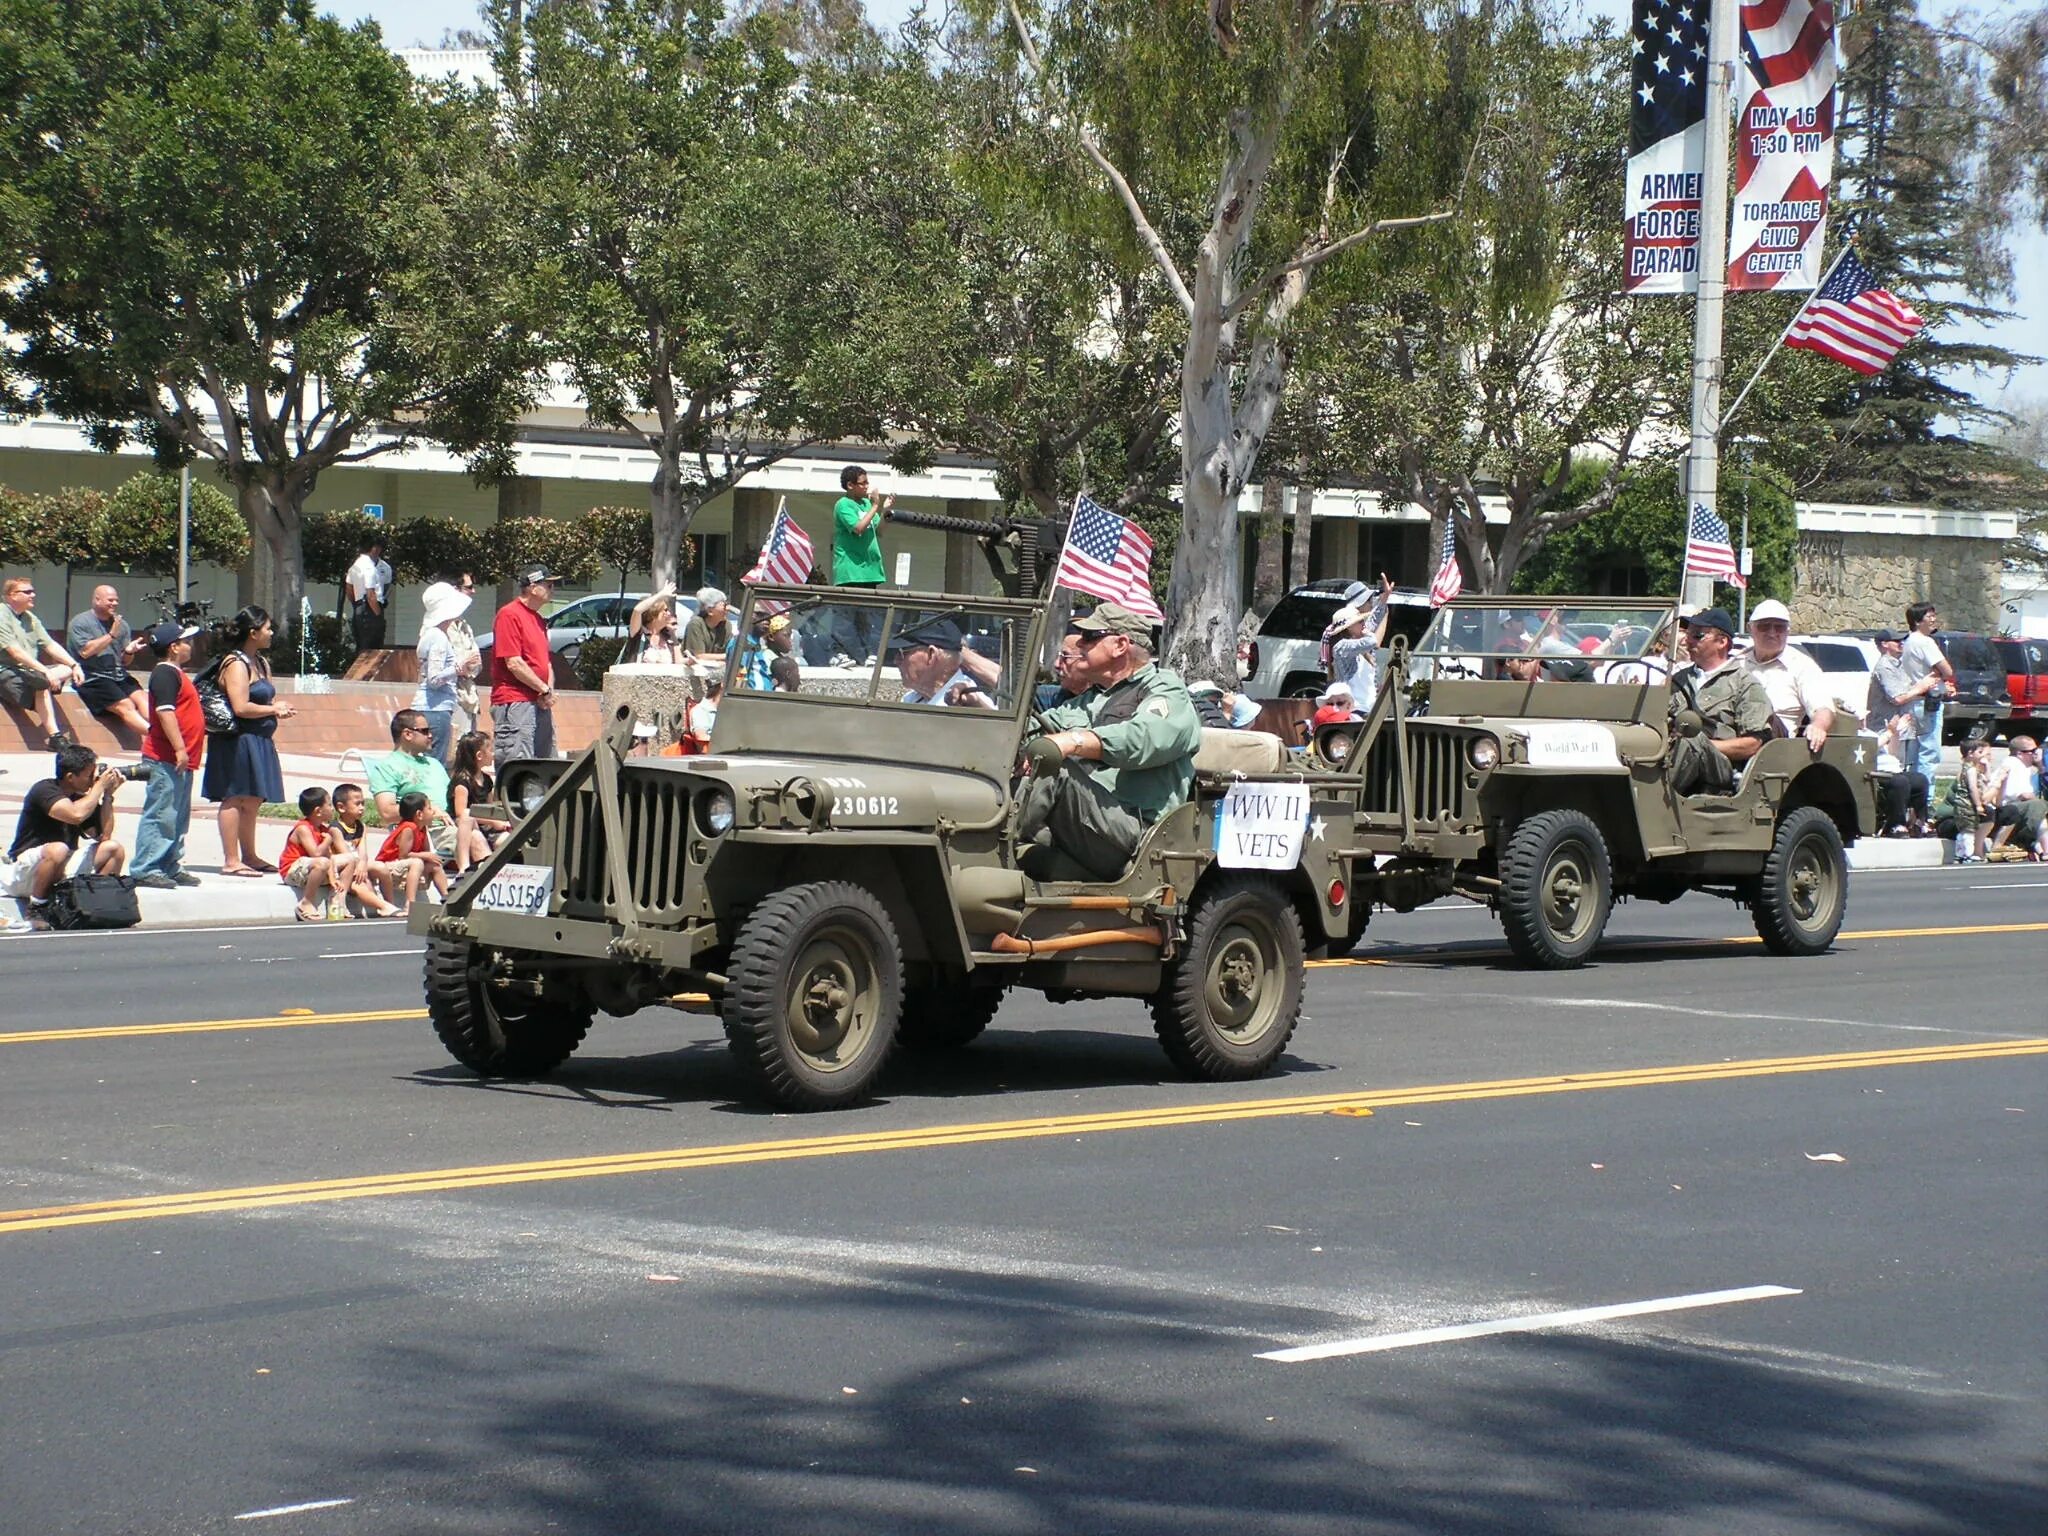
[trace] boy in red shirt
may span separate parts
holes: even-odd
[[[301,896],[294,913],[297,922],[320,921],[324,915],[317,903],[324,889],[342,893],[349,888],[353,860],[333,826],[333,810],[327,790],[310,786],[298,796],[302,819],[294,825],[279,861],[279,876]]]
[[[427,826],[428,798],[423,792],[413,791],[400,798],[400,820],[390,831],[376,856],[378,862],[391,867],[404,881],[405,909],[409,910],[416,897],[423,873],[429,877],[438,895],[445,901],[450,883],[440,856],[433,847]]]

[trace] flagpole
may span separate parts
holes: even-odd
[[[1697,280],[1691,433],[1685,491],[1688,531],[1692,505],[1702,505],[1711,513],[1717,510],[1719,401],[1723,370],[1723,312],[1727,264],[1730,121],[1729,104],[1735,66],[1735,45],[1739,0],[1711,0],[1704,114],[1704,151]],[[1711,586],[1699,600],[1711,602]]]
[[[1721,416],[1720,425],[1723,430],[1731,422],[1766,369],[1812,302],[1812,295],[1823,289],[1836,270],[1853,249],[1852,242],[1845,242],[1836,258],[1766,352],[1756,369],[1730,406]]]

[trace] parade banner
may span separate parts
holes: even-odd
[[[1822,278],[1821,255],[1834,150],[1836,62],[1833,0],[1754,0],[1741,6],[1744,93],[1736,130],[1736,181],[1730,224],[1728,285],[1733,290],[1813,289]]]
[[[1631,30],[1633,102],[1625,195],[1625,291],[1631,295],[1694,292],[1697,282],[1704,153],[1708,0],[1635,0]]]

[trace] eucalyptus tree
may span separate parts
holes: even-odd
[[[0,0],[0,162],[16,280],[0,291],[0,316],[29,405],[80,422],[103,450],[139,438],[163,464],[210,460],[236,490],[242,514],[267,550],[281,604],[294,609],[305,585],[299,531],[305,502],[323,471],[388,454],[425,435],[450,443],[487,473],[503,464],[530,360],[494,302],[492,203],[473,199],[490,126],[459,93],[420,91],[371,25],[346,29],[302,0]]]
[[[535,313],[552,362],[580,395],[590,420],[646,445],[657,462],[650,486],[656,584],[674,577],[683,539],[701,506],[765,467],[812,444],[882,435],[890,407],[909,387],[885,360],[913,358],[875,333],[900,322],[900,298],[918,285],[917,262],[937,249],[917,194],[927,161],[909,156],[873,111],[874,45],[856,33],[843,49],[800,70],[781,45],[776,17],[758,13],[730,22],[718,0],[602,0],[545,6],[524,21],[502,0],[489,10],[512,155],[503,195],[514,210]]]
[[[1038,92],[1041,121],[1071,146],[1070,162],[1129,231],[1178,307],[1183,332],[1177,381],[1183,544],[1202,558],[1177,560],[1166,598],[1171,656],[1207,674],[1232,662],[1240,602],[1238,504],[1268,434],[1294,359],[1297,325],[1320,272],[1392,231],[1450,218],[1470,146],[1486,115],[1483,75],[1491,11],[1468,15],[1454,4],[1359,4],[1344,0],[1261,0],[1168,8],[1142,0],[1007,0],[998,14]]]

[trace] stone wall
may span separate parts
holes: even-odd
[[[1995,538],[1947,537],[1900,538],[1894,534],[1801,531],[1795,553],[1796,593],[1792,606],[1795,631],[1814,633],[1903,625],[1906,605],[1920,601],[1935,602],[1945,628],[1995,632],[1999,618],[2002,541]]]

